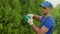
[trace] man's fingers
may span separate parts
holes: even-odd
[[[31,16],[33,18],[34,15],[32,14],[28,14],[28,16]]]
[[[29,22],[31,20],[29,19],[26,21]]]

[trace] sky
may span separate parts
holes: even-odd
[[[60,5],[60,0],[44,0],[47,1],[51,2],[54,7],[56,7],[59,3]]]

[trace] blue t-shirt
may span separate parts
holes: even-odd
[[[45,34],[53,34],[53,32],[55,25],[55,20],[50,16],[46,18],[43,16],[42,17],[42,22],[41,27],[44,26],[50,30]]]

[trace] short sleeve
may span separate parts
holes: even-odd
[[[44,17],[43,15],[41,18],[42,22],[44,18]]]
[[[44,26],[49,29],[51,28],[53,24],[51,20],[47,20],[45,24],[42,26]]]

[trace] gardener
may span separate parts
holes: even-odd
[[[28,16],[32,17],[30,18],[32,19],[28,18],[28,21],[27,21],[29,25],[33,28],[36,33],[37,34],[53,34],[53,32],[55,25],[55,21],[51,15],[52,5],[50,2],[46,1],[44,3],[39,6],[42,7],[43,16],[34,15],[32,14],[28,14]],[[39,29],[33,22],[33,18],[38,19],[36,20],[42,21],[42,23]]]

